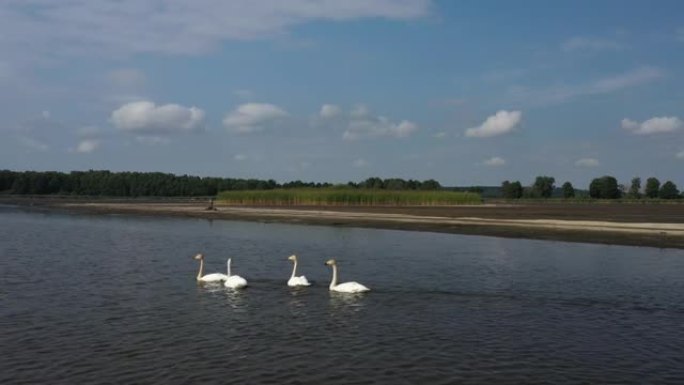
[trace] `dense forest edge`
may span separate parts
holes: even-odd
[[[559,187],[555,185],[555,178],[547,176],[538,176],[532,184],[525,186],[519,181],[503,181],[500,186],[446,187],[432,179],[422,181],[410,179],[370,177],[360,182],[340,184],[305,182],[299,180],[283,183],[272,180],[189,176],[157,172],[113,172],[105,170],[73,171],[68,173],[52,171],[20,171],[0,170],[0,195],[37,195],[127,197],[217,197],[222,200],[239,203],[316,204],[467,204],[478,203],[485,199],[526,200],[541,200],[556,199],[585,201],[600,200],[651,202],[681,200],[684,196],[672,181],[662,183],[656,178],[648,178],[643,188],[639,177],[633,178],[629,186],[621,185],[613,176],[604,176],[593,179],[587,189],[577,189],[568,181]]]

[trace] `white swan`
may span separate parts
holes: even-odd
[[[204,275],[203,276],[204,258],[203,254],[199,253],[192,258],[200,261],[200,265],[198,273],[196,278],[198,282],[209,283],[217,283],[229,279],[227,275],[219,273],[215,273]]]
[[[237,275],[231,275],[231,257],[227,261],[227,278],[224,283],[225,287],[233,289],[239,289],[247,286],[247,281],[243,278]]]
[[[287,284],[291,287],[305,286],[309,286],[311,285],[307,279],[304,275],[300,276],[296,276],[297,262],[297,255],[292,255],[288,257],[288,260],[293,261],[294,264],[292,274]]]
[[[366,292],[370,290],[369,288],[359,283],[355,282],[348,282],[337,284],[337,268],[335,259],[330,259],[324,264],[332,267],[333,273],[331,282],[329,288],[330,291],[340,292],[347,293],[355,293]]]

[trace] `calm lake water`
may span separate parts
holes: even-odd
[[[103,384],[122,383],[407,384],[582,383],[649,384],[684,383],[684,251],[412,232],[188,219],[74,215],[27,211],[6,207],[0,209],[0,349],[0,384]],[[203,251],[209,272],[224,272],[226,257],[232,257],[234,271],[248,280],[251,287],[237,294],[219,286],[198,286],[195,279],[199,263],[190,257]],[[328,293],[330,273],[323,261],[337,257],[342,280],[357,280],[373,290],[361,296]],[[316,284],[296,291],[285,286],[292,269],[286,258],[294,252],[300,256],[300,271]]]

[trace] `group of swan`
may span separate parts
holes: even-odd
[[[233,289],[239,289],[247,286],[247,281],[240,276],[231,274],[231,259],[227,259],[227,274],[215,273],[203,275],[204,261],[204,257],[202,253],[195,255],[194,259],[199,260],[200,266],[196,281],[206,283],[218,283],[223,282],[223,286]],[[335,259],[330,259],[324,264],[332,267],[332,279],[329,288],[330,291],[346,293],[357,293],[369,291],[369,288],[357,282],[347,282],[338,284],[337,264]],[[293,269],[292,274],[287,283],[290,287],[310,286],[311,284],[305,276],[296,276],[297,265],[298,261],[296,255],[292,255],[287,258],[293,262]]]
[[[204,275],[203,276],[204,258],[203,254],[199,253],[193,258],[200,261],[200,265],[197,277],[197,282],[210,283],[216,283],[223,282],[224,287],[235,289],[239,289],[247,286],[247,282],[244,278],[237,275],[231,275],[231,257],[227,261],[227,274],[215,273]]]

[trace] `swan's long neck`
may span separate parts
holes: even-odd
[[[330,285],[330,289],[334,288],[337,284],[337,267],[336,265],[332,265],[332,272],[333,270],[332,279]]]
[[[291,278],[294,278],[296,276],[297,262],[295,259],[294,264]]]
[[[231,277],[231,260],[230,257],[227,261],[227,276]]]
[[[197,278],[197,280],[200,280],[203,275],[203,259],[200,259],[200,264],[198,273]]]

